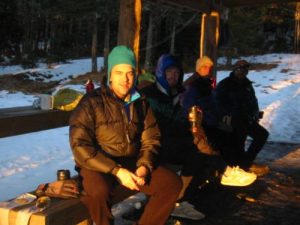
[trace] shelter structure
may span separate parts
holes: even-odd
[[[200,41],[199,46],[200,57],[204,55],[209,56],[215,63],[217,55],[217,48],[219,40],[219,33],[220,15],[225,8],[232,7],[245,6],[275,3],[279,3],[300,2],[300,0],[120,0],[120,12],[119,21],[118,44],[123,44],[133,48],[138,62],[139,56],[140,24],[142,15],[141,11],[142,7],[141,7],[144,2],[149,2],[149,3],[166,5],[193,11],[199,12],[199,17],[201,20],[201,28],[199,28]],[[217,74],[215,70],[213,74]]]

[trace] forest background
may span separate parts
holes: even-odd
[[[110,49],[117,44],[119,13],[120,0],[1,0],[0,5],[0,65],[15,64],[22,64],[25,68],[32,67],[38,62],[45,62],[49,64],[70,59],[102,56],[106,57]],[[245,55],[272,53],[294,53],[295,51],[296,3],[275,3],[277,4],[259,5],[221,9],[225,14],[221,16],[219,56],[235,57]],[[181,59],[186,70],[192,70],[196,59],[199,55],[199,47],[201,14],[181,8],[151,2],[143,1],[141,35],[140,60],[142,67],[149,71],[153,70],[156,61],[160,54],[168,52],[176,55]],[[102,69],[93,64],[90,71],[96,72]]]

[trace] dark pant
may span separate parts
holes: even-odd
[[[168,164],[175,164],[183,166],[181,170],[181,175],[186,176],[194,176],[203,174],[203,172],[209,168],[215,170],[222,172],[226,166],[224,161],[218,156],[213,156],[200,153],[195,144],[194,144],[192,139],[188,138],[179,138],[175,139],[170,139],[167,141],[163,141],[162,144],[161,162]]]
[[[226,168],[226,164],[222,157],[203,154],[199,152],[197,148],[190,139],[186,138],[179,138],[170,140],[166,141],[166,140],[162,142],[161,164],[173,164],[181,166],[181,171],[180,175],[184,177],[192,177],[192,181],[189,185],[185,192],[184,196],[181,200],[189,200],[194,198],[196,193],[199,189],[198,190],[198,186],[203,184],[207,180],[218,180],[220,176]]]
[[[226,149],[222,152],[227,162],[231,165],[238,165],[244,168],[249,167],[255,159],[257,155],[261,150],[266,142],[269,135],[269,132],[257,122],[256,122],[248,126],[240,126],[235,128],[232,133],[227,133],[227,140]],[[248,135],[252,138],[252,140],[248,149],[245,151],[245,143]]]
[[[144,186],[140,186],[140,191],[150,196],[149,200],[146,205],[143,213],[138,223],[140,225],[164,225],[174,206],[182,186],[181,181],[177,175],[164,167],[159,167],[152,172],[149,184]],[[111,175],[85,169],[80,169],[80,175],[82,178],[82,182],[86,195],[82,196],[81,200],[88,209],[93,221],[98,225],[109,225],[113,224],[113,217],[111,211],[111,201],[116,184],[116,179]]]

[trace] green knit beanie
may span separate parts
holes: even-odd
[[[120,45],[113,48],[113,49],[108,56],[108,62],[107,81],[107,85],[109,86],[111,71],[115,65],[122,64],[127,64],[131,65],[134,70],[136,67],[136,63],[135,56],[132,50],[126,46],[122,45]]]

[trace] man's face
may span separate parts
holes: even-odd
[[[169,67],[165,70],[165,76],[168,83],[171,88],[177,85],[179,80],[180,75],[180,71],[177,67],[173,66]]]
[[[239,79],[245,79],[248,73],[248,67],[244,66],[246,67],[238,67],[238,68],[234,70],[234,74],[236,78],[237,77]]]
[[[123,99],[125,99],[128,95],[134,84],[135,75],[134,70],[131,65],[127,64],[118,64],[112,68],[110,78],[110,86],[112,90],[118,98]]]
[[[208,65],[203,65],[197,70],[199,71],[197,71],[200,76],[205,77],[209,75],[212,69],[212,66],[207,64]]]

